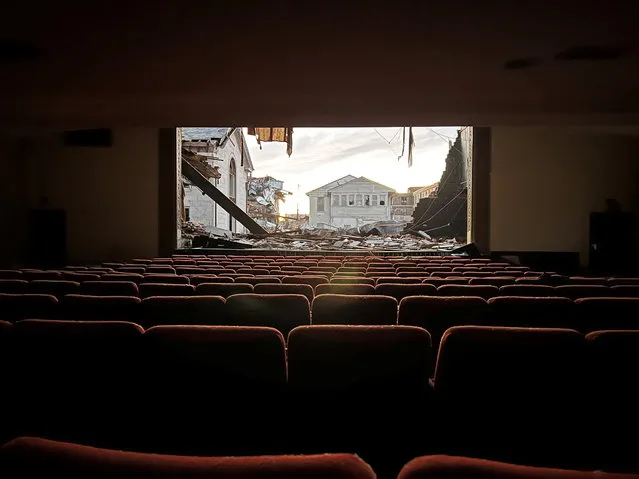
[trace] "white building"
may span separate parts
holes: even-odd
[[[232,200],[243,210],[247,211],[247,187],[253,167],[249,151],[241,128],[182,128],[182,148],[191,152],[205,157],[208,164],[218,170],[219,178],[210,180],[218,189]],[[202,193],[197,187],[193,185],[183,175],[184,193],[184,220],[202,224],[208,231],[218,228],[240,233],[246,232],[246,229],[210,198]]]
[[[307,193],[310,200],[310,212],[309,225],[315,227],[332,227],[349,228],[379,221],[386,221],[391,219],[391,208],[389,198],[391,194],[395,192],[393,189],[363,177],[358,178],[348,175]]]

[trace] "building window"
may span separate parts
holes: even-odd
[[[332,195],[332,205],[335,206],[339,206],[340,202],[340,197],[341,196],[333,194],[335,195]]]
[[[403,205],[407,205],[408,203],[408,198],[406,196],[402,196],[401,198],[400,196],[400,204]]]
[[[185,221],[190,221],[190,209],[191,208],[187,207],[185,209]]]
[[[354,195],[350,194],[352,195],[348,195],[348,205],[350,206],[354,206],[355,204],[355,199]]]
[[[341,206],[347,206],[347,195],[341,195]]]
[[[364,205],[366,206],[370,206],[370,195],[364,195]]]
[[[234,159],[231,159],[229,166],[229,197],[234,203],[236,200],[236,165]]]
[[[380,195],[379,200],[379,204],[380,206],[384,206],[385,204],[385,197],[384,195]]]
[[[377,206],[378,204],[378,195],[372,195],[372,206]]]
[[[317,200],[317,204],[316,211],[319,212],[324,212],[324,197],[318,197]]]
[[[356,197],[356,205],[357,207],[361,207],[362,205],[362,194],[357,194]]]

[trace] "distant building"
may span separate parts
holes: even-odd
[[[412,220],[412,216],[415,206],[414,197],[413,193],[410,192],[406,193],[395,193],[391,195],[391,218],[393,221],[404,222],[409,222]]]
[[[439,186],[439,182],[434,183],[428,186],[416,188],[409,188],[409,192],[412,192],[414,196],[414,201],[415,205],[418,204],[421,199],[426,198],[430,198],[436,196],[438,191]]]
[[[253,167],[249,151],[241,128],[225,128],[182,128],[182,149],[202,157],[205,162],[217,172],[216,176],[208,180],[233,201],[243,210],[247,211],[247,186]],[[187,179],[183,175],[184,195],[184,220],[202,224],[209,232],[215,228],[241,233],[246,231],[244,227],[233,218],[210,198],[204,194]]]
[[[290,193],[283,189],[283,182],[270,176],[250,178],[248,185],[247,214],[259,224],[267,230],[276,228],[280,215],[280,204],[285,200],[285,196]]]
[[[386,221],[391,219],[391,209],[389,197],[396,192],[391,188],[363,177],[358,178],[348,175],[311,191],[306,193],[310,200],[310,206],[309,225],[314,227],[325,228],[335,227],[340,228],[349,228],[379,221]]]

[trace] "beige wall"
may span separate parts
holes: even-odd
[[[562,251],[578,251],[583,265],[588,263],[589,212],[604,210],[606,198],[617,198],[625,210],[638,211],[639,143],[636,137],[619,135],[610,131],[594,129],[526,127],[493,127],[491,138],[490,213],[491,250]]]
[[[28,139],[24,158],[26,165],[26,193],[29,206],[38,207],[42,198],[46,197],[50,208],[61,208],[67,211],[67,240],[69,263],[97,262],[158,255],[158,185],[159,181],[158,154],[158,128],[123,128],[113,130],[113,146],[109,148],[64,147],[60,135],[54,134]]]

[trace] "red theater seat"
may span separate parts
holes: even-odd
[[[209,479],[213,478],[220,479],[376,479],[375,474],[369,465],[357,456],[350,454],[332,454],[280,456],[226,457],[197,457],[148,454],[95,448],[35,438],[19,438],[0,448],[0,474],[5,479],[14,479],[30,477],[78,479],[92,477],[106,479],[165,479],[172,478]]]

